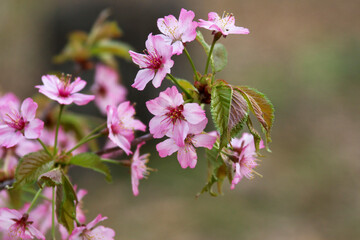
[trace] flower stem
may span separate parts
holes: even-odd
[[[194,73],[196,79],[198,80],[197,71],[195,67],[194,63],[190,55],[185,46],[184,47],[184,51],[190,63]]]
[[[31,209],[32,209],[36,202],[39,197],[40,196],[43,189],[43,184],[36,193],[31,203],[29,209],[28,207],[27,213],[29,213]]]
[[[82,145],[86,143],[103,135],[104,134],[100,132],[100,133],[90,136],[89,135],[80,140],[73,148],[69,150],[66,154],[69,154],[78,148]]]
[[[169,74],[167,74],[170,79],[171,79],[173,83],[179,87],[185,94],[189,99],[193,99],[189,92],[180,85],[177,80],[173,75]]]
[[[53,187],[52,192],[52,236],[53,240],[55,240],[55,187]]]
[[[203,74],[207,74],[210,61],[213,51],[215,44],[217,41],[218,40],[219,40],[222,35],[218,33],[217,32],[214,36],[210,49],[208,56],[206,65],[205,69],[205,73]]]
[[[55,156],[57,152],[57,146],[58,136],[58,132],[60,124],[61,117],[64,106],[64,105],[61,104],[60,107],[59,113],[56,126],[55,138],[54,145],[54,150],[53,155]]]
[[[38,138],[37,140],[42,146],[45,151],[48,155],[52,156],[52,155],[49,151],[44,143]]]

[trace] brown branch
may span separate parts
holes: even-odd
[[[109,148],[105,149],[95,152],[98,156],[105,154],[112,153],[116,152],[117,155],[121,155],[125,153],[124,152],[121,148],[117,147],[111,147],[113,148]],[[144,141],[147,141],[153,139],[153,135],[149,133],[132,140],[131,147],[137,146],[139,144]]]

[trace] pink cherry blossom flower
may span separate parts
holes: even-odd
[[[115,235],[115,231],[113,229],[104,227],[105,226],[99,226],[95,227],[95,225],[101,221],[108,219],[106,218],[108,217],[103,217],[99,214],[93,221],[89,223],[85,226],[75,227],[75,228],[69,237],[69,240],[82,240],[86,239],[97,240],[113,240]]]
[[[131,145],[131,142],[134,138],[134,130],[145,131],[146,127],[142,122],[133,118],[135,114],[135,110],[132,104],[131,106],[129,100],[120,104],[117,108],[109,105],[107,108],[107,126],[109,133],[108,137],[128,155],[132,153],[130,149]]]
[[[160,157],[164,157],[172,155],[176,150],[178,153],[177,158],[182,168],[188,168],[186,167],[194,168],[197,163],[197,156],[196,152],[195,147],[203,147],[211,149],[216,141],[217,137],[206,133],[201,133],[205,127],[207,123],[207,118],[206,121],[203,121],[198,125],[202,125],[199,127],[191,127],[186,137],[184,146],[179,146],[172,137],[170,138],[158,144],[157,144],[156,148],[159,153]]]
[[[161,85],[162,81],[169,72],[170,74],[170,70],[174,63],[174,62],[171,58],[173,50],[173,47],[166,42],[162,36],[158,35],[153,36],[150,32],[147,40],[145,44],[147,49],[145,50],[145,54],[141,54],[131,51],[129,51],[131,57],[134,63],[138,65],[141,69],[137,74],[134,82],[131,86],[139,90],[143,90],[149,81],[153,80],[152,81],[154,87],[157,88]]]
[[[165,135],[173,137],[175,141],[178,146],[184,146],[184,141],[188,134],[190,126],[194,127],[198,124],[206,119],[205,112],[197,103],[188,103],[184,104],[184,101],[182,96],[178,91],[174,85],[172,88],[168,88],[163,92],[160,93],[159,97],[152,100],[147,101],[146,104],[147,107],[150,112],[155,115],[150,121],[149,125],[150,131],[153,135],[154,138],[161,138]]]
[[[11,104],[9,105],[4,105],[0,106],[0,145],[7,148],[14,146],[24,139],[34,139],[39,138],[44,125],[43,121],[35,118],[36,110],[38,106],[31,98],[25,99],[20,108],[20,113],[18,108],[14,108]]]
[[[79,77],[76,78],[74,82],[71,83],[71,76],[63,76],[59,79],[56,75],[45,75],[41,77],[44,85],[39,85],[35,87],[39,89],[39,92],[43,94],[49,98],[58,102],[64,105],[68,105],[74,103],[77,105],[85,105],[91,101],[94,100],[95,96],[78,93],[80,91],[86,86],[86,82]]]
[[[159,18],[157,21],[157,25],[160,31],[165,35],[164,39],[172,45],[173,49],[173,54],[180,55],[183,51],[184,47],[183,43],[193,41],[196,37],[197,34],[196,31],[198,24],[197,22],[193,21],[195,15],[193,11],[188,11],[182,8],[179,17],[179,21],[172,15],[165,16],[164,18]]]
[[[33,221],[27,213],[23,214],[16,210],[12,209],[4,208],[0,208],[0,230],[10,239],[16,240],[21,239],[45,239],[44,235],[38,230],[33,226]]]
[[[139,180],[144,178],[148,174],[148,170],[146,166],[146,164],[148,161],[149,154],[145,154],[140,156],[140,147],[146,142],[143,142],[138,145],[136,150],[132,158],[131,165],[131,174],[132,190],[135,197],[139,194],[138,185],[139,187]]]
[[[231,144],[233,148],[233,152],[235,161],[233,163],[233,168],[235,169],[235,173],[231,185],[231,189],[234,189],[236,184],[238,184],[243,177],[245,177],[249,179],[253,178],[253,174],[254,170],[253,169],[258,165],[256,162],[256,157],[257,155],[255,147],[254,139],[252,135],[248,133],[244,133],[240,139],[236,138],[232,139]],[[264,147],[262,140],[259,146],[260,149]]]
[[[102,113],[106,115],[106,107],[109,105],[117,105],[125,100],[127,91],[123,86],[119,84],[119,74],[113,69],[104,65],[99,64],[96,66],[95,79],[94,84],[91,89],[95,96],[95,103]]]
[[[217,32],[221,32],[222,36],[226,36],[229,34],[249,34],[249,30],[247,28],[239,27],[235,26],[235,17],[231,14],[225,14],[225,12],[221,18],[217,13],[211,11],[208,15],[208,21],[203,20],[199,18],[199,27],[200,27]]]

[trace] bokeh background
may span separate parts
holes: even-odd
[[[360,2],[355,0],[340,1],[332,0],[272,1],[260,0],[244,1],[240,0],[156,1],[135,0],[103,1],[64,0],[60,1],[31,1],[1,0],[0,5],[0,92],[12,91],[24,98],[35,93],[34,85],[40,83],[40,77],[51,70],[70,72],[71,64],[57,66],[51,63],[51,58],[60,51],[66,42],[67,33],[76,29],[88,31],[102,9],[109,8],[113,11],[111,18],[117,20],[125,34],[122,40],[130,43],[139,51],[144,50],[144,42],[150,32],[158,33],[156,26],[156,19],[172,13],[177,17],[182,7],[196,12],[196,18],[206,19],[209,11],[234,13],[236,24],[250,29],[250,35],[234,35],[220,41],[229,49],[229,64],[218,76],[233,84],[252,86],[265,93],[275,105],[276,117],[273,132],[272,154],[268,152],[257,170],[265,177],[251,180],[244,180],[231,192],[227,182],[224,187],[225,195],[214,198],[205,194],[198,199],[194,198],[206,182],[206,159],[200,150],[198,166],[194,169],[182,170],[175,158],[160,159],[154,149],[155,140],[144,149],[152,154],[149,165],[159,170],[140,183],[140,196],[132,197],[129,170],[113,166],[114,182],[108,185],[102,176],[92,172],[75,169],[71,172],[73,180],[79,187],[88,189],[89,193],[85,198],[88,220],[101,213],[109,218],[104,224],[115,229],[117,234],[116,239],[185,239],[189,240],[242,239],[304,239],[308,240],[333,239],[360,239],[360,147],[360,103],[358,94],[360,87]],[[123,81],[129,90],[129,99],[137,103],[138,116],[146,123],[150,116],[144,106],[144,100],[157,96],[158,92],[166,88],[166,84],[155,90],[150,84],[142,94],[130,88],[137,70],[134,64],[120,61]],[[184,56],[174,57],[176,64],[173,70],[174,75],[191,79],[191,69]],[[203,70],[205,56],[200,46],[195,42],[188,45],[198,67]],[[93,80],[93,71],[81,74],[84,79]],[[205,37],[210,41],[211,34],[204,30]],[[94,108],[92,104],[87,110]]]

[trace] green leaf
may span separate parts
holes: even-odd
[[[242,96],[237,90],[234,90],[232,86],[221,80],[217,80],[212,88],[211,97],[211,111],[213,120],[220,134],[220,149],[227,145],[231,138],[232,137],[238,134],[241,130],[244,122],[248,116],[248,108],[246,100]]]
[[[60,169],[58,168],[56,168],[39,176],[38,181],[38,183],[41,187],[42,183],[44,183],[49,187],[55,187],[56,185],[60,185],[62,182],[62,173]]]
[[[41,151],[29,153],[21,158],[17,167],[15,175],[15,186],[21,186],[28,183],[32,183],[36,181],[39,177],[42,174],[48,171],[53,167],[54,163],[52,156],[48,155],[45,151],[41,150]]]
[[[60,223],[67,229],[70,234],[74,228],[74,221],[76,218],[76,205],[78,204],[78,200],[76,194],[72,185],[70,181],[66,175],[62,172],[62,177],[61,175],[62,183],[62,184],[56,187],[56,213],[59,224]]]
[[[259,155],[259,146],[261,139],[260,135],[253,126],[250,117],[248,117],[247,122],[246,120],[247,126],[250,132],[253,136],[254,138],[254,142],[256,151]]]
[[[255,89],[245,86],[239,86],[241,87],[237,87],[237,88],[242,94],[248,102],[250,108],[262,126],[265,131],[266,138],[266,142],[271,142],[271,139],[270,134],[274,119],[274,108],[272,104],[268,98],[262,93],[258,91]]]
[[[226,49],[223,44],[219,43],[216,43],[214,47],[212,55],[213,63],[212,67],[214,72],[218,72],[224,69],[227,64],[228,60],[228,54]]]
[[[94,43],[99,40],[104,39],[116,38],[121,36],[123,32],[122,31],[119,27],[116,21],[107,21],[103,23],[98,25],[93,28],[89,35],[88,44],[90,44]]]
[[[131,60],[131,58],[129,52],[132,48],[130,45],[119,41],[111,40],[102,40],[97,43],[91,48],[91,53],[94,55],[100,55],[105,53],[109,53],[127,60]]]
[[[70,160],[70,164],[76,165],[81,167],[88,168],[101,173],[105,175],[108,182],[112,182],[112,177],[110,173],[110,171],[107,165],[102,162],[100,157],[97,155],[93,153],[80,153],[80,154],[73,156]]]

